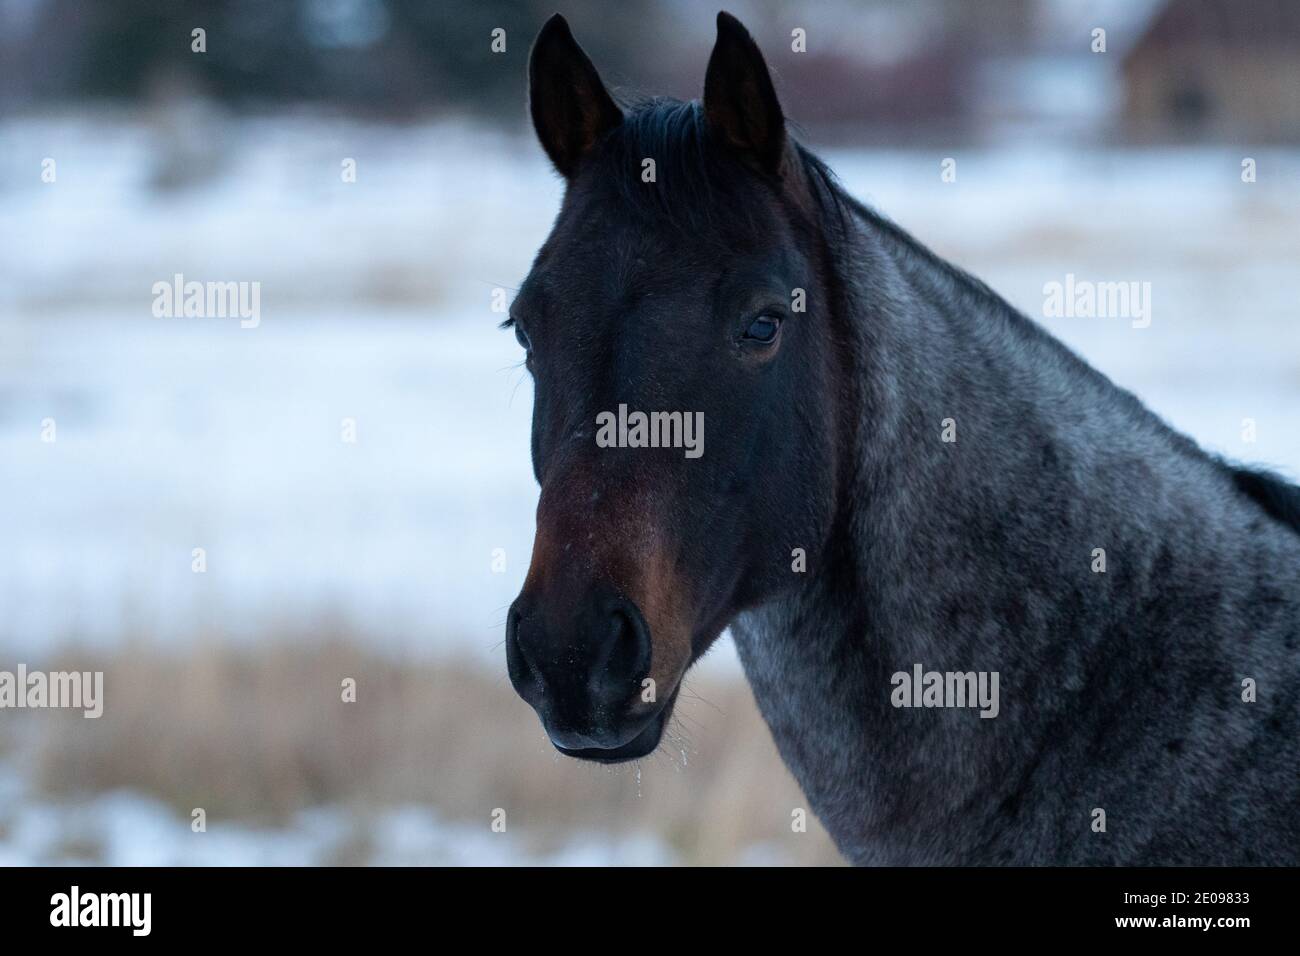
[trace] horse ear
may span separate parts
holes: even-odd
[[[574,38],[565,19],[558,12],[545,23],[532,48],[529,66],[529,92],[531,117],[539,140],[558,171],[568,179],[573,176],[583,158],[602,136],[623,121],[622,113],[609,94],[590,60]]]
[[[707,68],[704,96],[704,109],[710,128],[722,142],[750,157],[766,172],[776,174],[779,170],[785,147],[784,117],[765,62],[755,42],[744,26],[732,15],[721,11],[717,18],[717,39]]]

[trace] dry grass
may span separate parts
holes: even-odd
[[[33,759],[40,787],[59,796],[127,787],[162,799],[184,813],[199,805],[212,814],[274,821],[304,807],[332,802],[368,808],[418,802],[451,819],[488,822],[494,807],[506,808],[511,824],[537,836],[540,846],[558,845],[575,830],[660,833],[688,862],[735,863],[747,847],[768,843],[790,860],[805,863],[839,863],[838,855],[814,819],[805,834],[791,833],[791,810],[808,805],[779,758],[744,682],[691,682],[683,693],[670,737],[658,753],[636,764],[606,768],[562,758],[549,746],[531,710],[517,699],[504,676],[465,661],[406,662],[367,653],[355,639],[329,642],[282,641],[254,650],[207,642],[179,652],[136,645],[104,657],[79,652],[49,666],[105,671],[105,713],[98,721],[50,711],[27,721],[25,752]],[[357,680],[357,702],[343,703],[340,682],[348,676]]]

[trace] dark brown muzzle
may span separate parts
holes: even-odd
[[[690,654],[689,630],[677,612],[682,604],[664,549],[653,533],[651,509],[611,501],[576,474],[567,480],[547,483],[540,499],[532,562],[522,591],[509,611],[506,639],[508,671],[517,693],[536,710],[555,747],[569,755],[609,761],[643,756],[657,745]]]

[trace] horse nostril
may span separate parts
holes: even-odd
[[[607,639],[606,675],[614,684],[637,683],[649,673],[651,662],[651,644],[648,629],[638,609],[629,602],[620,602],[620,606],[611,614]]]
[[[520,698],[538,710],[549,729],[566,726],[587,735],[596,720],[615,726],[628,706],[635,706],[643,678],[648,677],[653,659],[649,628],[635,602],[607,594],[588,596],[581,606],[582,610],[563,630],[547,631],[537,606],[517,601],[507,615],[505,644],[509,677]]]
[[[538,678],[535,670],[528,658],[519,636],[519,628],[522,615],[518,609],[512,607],[508,615],[506,630],[506,643],[507,668],[512,683],[522,698],[531,703],[532,692],[538,685]]]

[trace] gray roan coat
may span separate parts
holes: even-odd
[[[743,26],[723,13],[701,104],[659,100],[618,107],[560,17],[542,29],[529,66],[532,117],[543,145],[567,184],[563,208],[510,313],[536,384],[532,458],[542,488],[532,567],[506,627],[510,677],[563,753],[592,760],[635,759],[657,747],[685,671],[729,625],[754,694],[784,759],[846,858],[860,864],[1300,864],[1300,491],[1265,473],[1234,467],[1202,451],[994,293],[843,192],[822,163],[790,138],[762,56]],[[674,449],[597,447],[595,417],[618,406],[703,412],[708,438],[698,461]],[[894,674],[998,672],[999,710],[990,720],[971,707],[896,707]]]

